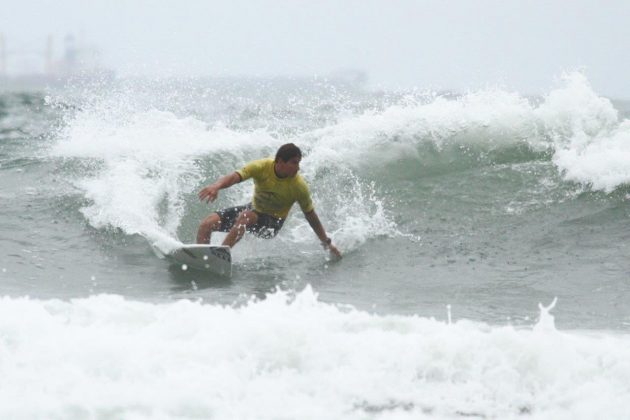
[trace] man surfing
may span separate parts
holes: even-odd
[[[251,203],[218,211],[210,214],[201,223],[198,230],[197,244],[209,244],[211,235],[213,231],[229,232],[222,243],[231,248],[241,239],[246,231],[266,239],[272,238],[279,232],[293,204],[297,201],[309,224],[320,240],[324,248],[337,258],[341,258],[341,254],[327,235],[315,211],[307,184],[298,173],[302,154],[300,149],[292,142],[279,147],[274,160],[270,158],[252,161],[239,170],[220,178],[214,183],[203,188],[199,193],[199,199],[208,203],[216,199],[220,190],[251,178],[254,180],[254,195]]]

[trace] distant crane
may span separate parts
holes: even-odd
[[[44,50],[8,49],[4,34],[0,33],[0,77],[8,77],[9,73],[16,75],[35,75],[49,77],[72,74],[81,69],[86,68],[91,70],[99,68],[98,62],[100,57],[100,51],[96,48],[78,48],[74,35],[66,35],[64,39],[64,54],[60,60],[55,61],[54,48],[54,39],[52,35],[48,35]]]
[[[6,74],[6,49],[4,37],[4,34],[0,33],[0,77],[5,76]]]

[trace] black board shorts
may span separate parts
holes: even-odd
[[[263,239],[270,239],[277,235],[277,234],[281,229],[285,219],[277,218],[271,215],[259,212],[253,209],[251,203],[249,204],[228,208],[215,212],[219,215],[221,223],[218,231],[227,232],[232,228],[239,214],[246,210],[254,211],[258,216],[257,222],[253,225],[248,226],[246,230]]]

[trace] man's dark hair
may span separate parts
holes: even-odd
[[[281,146],[278,150],[275,157],[276,163],[280,158],[284,163],[297,156],[301,158],[302,156],[301,150],[294,143],[288,143]]]

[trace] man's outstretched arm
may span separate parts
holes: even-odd
[[[241,182],[241,176],[237,172],[233,172],[220,178],[212,184],[205,187],[199,192],[198,196],[201,201],[212,202],[218,197],[218,193],[220,189],[228,188],[233,185],[237,183]]]
[[[327,235],[315,211],[313,210],[307,213],[304,213],[305,217],[309,223],[309,224],[320,240],[325,249],[328,249],[332,254],[338,258],[341,258],[341,254],[339,250],[332,244],[331,239]]]

